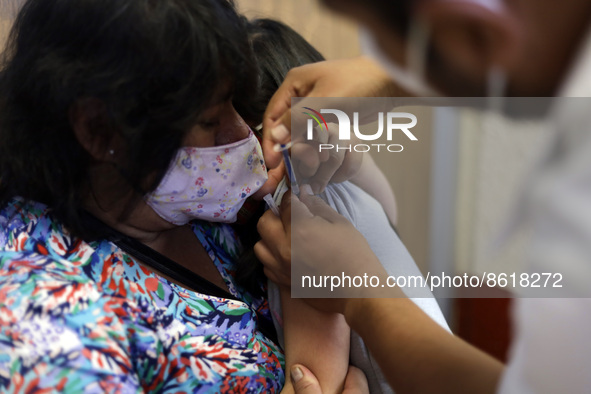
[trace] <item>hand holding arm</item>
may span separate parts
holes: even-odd
[[[301,365],[294,365],[291,369],[291,379],[295,394],[324,394],[316,377],[305,367]],[[369,394],[369,389],[367,379],[361,370],[353,366],[349,366],[343,389],[342,394]]]

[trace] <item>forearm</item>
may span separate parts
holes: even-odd
[[[289,290],[282,287],[281,294],[284,328],[286,363],[286,386],[282,393],[294,392],[291,386],[289,370],[293,364],[302,364],[312,371],[320,383],[323,394],[340,393],[346,376],[349,360],[350,330],[343,316],[338,314],[320,312],[305,304],[303,300],[291,298]]]
[[[358,299],[348,301],[345,311],[346,319],[352,329],[359,333],[384,372],[396,393],[424,392],[435,393],[456,393],[460,392],[481,393],[494,393],[496,389],[503,367],[500,362],[445,331],[428,317],[407,298],[391,298],[389,299]]]

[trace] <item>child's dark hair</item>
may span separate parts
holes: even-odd
[[[253,98],[244,104],[239,110],[244,119],[250,124],[255,125],[261,123],[267,104],[292,68],[325,60],[323,56],[300,35],[287,25],[271,19],[257,19],[250,22],[247,28],[258,71],[258,88]],[[256,224],[261,214],[257,214],[248,224],[237,227],[246,250],[237,264],[237,278],[242,285],[250,289],[256,289],[255,279],[262,270],[262,266],[254,254],[252,247],[260,238],[256,230]]]
[[[271,19],[257,19],[250,22],[247,28],[257,65],[259,80],[257,94],[253,100],[249,101],[248,106],[242,115],[249,122],[259,124],[261,121],[268,102],[284,80],[287,74],[292,68],[325,60],[323,56],[299,34],[287,25]]]
[[[86,237],[88,232],[83,222],[83,203],[89,192],[89,170],[93,159],[75,137],[69,118],[69,110],[77,101],[89,98],[98,100],[104,107],[101,132],[119,137],[126,147],[120,167],[130,189],[148,192],[156,187],[187,132],[195,124],[200,113],[210,105],[215,92],[223,86],[233,85],[236,100],[253,91],[256,81],[250,48],[243,23],[229,0],[27,0],[19,13],[2,57],[0,77],[0,206],[17,196],[47,204],[55,217],[76,235]]]

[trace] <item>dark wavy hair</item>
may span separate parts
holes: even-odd
[[[47,204],[56,218],[64,223],[71,232],[83,236],[88,233],[83,223],[83,202],[90,192],[89,170],[94,160],[75,137],[68,113],[74,104],[85,98],[99,99],[105,109],[97,134],[118,135],[127,148],[118,169],[130,189],[148,192],[156,187],[185,136],[222,85],[232,84],[237,102],[254,90],[256,75],[244,24],[230,0],[28,0],[19,12],[3,54],[0,75],[0,205],[17,196]]]

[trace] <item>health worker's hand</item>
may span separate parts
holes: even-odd
[[[264,271],[268,278],[280,285],[291,287],[291,265],[298,272],[317,277],[333,276],[343,274],[351,276],[378,276],[384,280],[387,275],[380,262],[361,233],[345,218],[338,213],[317,196],[306,194],[311,192],[308,185],[303,185],[299,200],[295,195],[286,193],[281,204],[280,217],[276,216],[268,210],[259,220],[258,229],[262,239],[255,246],[255,253],[264,266]],[[330,299],[306,299],[307,303],[320,310],[337,313],[343,313],[346,306],[347,298],[332,298]],[[371,291],[371,296],[378,295],[381,289],[354,288],[356,289],[346,289],[342,296],[351,297],[364,297]],[[341,296],[335,292],[334,296]],[[390,290],[384,287],[384,291]],[[392,296],[389,292],[386,296]]]
[[[320,151],[318,148],[321,143],[330,143],[332,131],[316,133],[314,140],[308,141],[303,134],[306,127],[298,127],[299,135],[294,134],[294,130],[290,133],[292,121],[291,101],[292,97],[327,97],[327,104],[334,102],[334,108],[347,110],[346,105],[352,106],[351,102],[343,104],[338,98],[347,97],[381,97],[404,95],[394,84],[386,72],[378,65],[368,58],[361,57],[352,59],[328,61],[306,65],[292,69],[269,103],[263,121],[263,151],[268,168],[273,169],[282,162],[282,154],[274,150],[275,144],[292,142],[292,160],[301,177],[300,182],[305,180],[316,193],[321,192],[329,181],[341,182],[350,178],[359,170],[362,154],[342,150],[338,152]],[[294,111],[294,120],[304,124],[307,119],[298,111]],[[272,180],[263,188],[267,190],[271,188]]]
[[[316,128],[312,140],[292,140],[291,157],[299,184],[309,184],[315,194],[322,193],[329,182],[340,183],[351,179],[358,174],[363,162],[364,153],[349,149],[335,149],[339,142],[339,125],[328,121],[326,129]],[[354,146],[360,142],[356,136],[352,136],[348,144]]]
[[[299,365],[294,365],[291,369],[292,382],[295,394],[323,394],[319,383],[315,376],[306,367]],[[369,389],[367,379],[363,371],[351,365],[348,370],[343,388],[342,394],[369,394]]]

